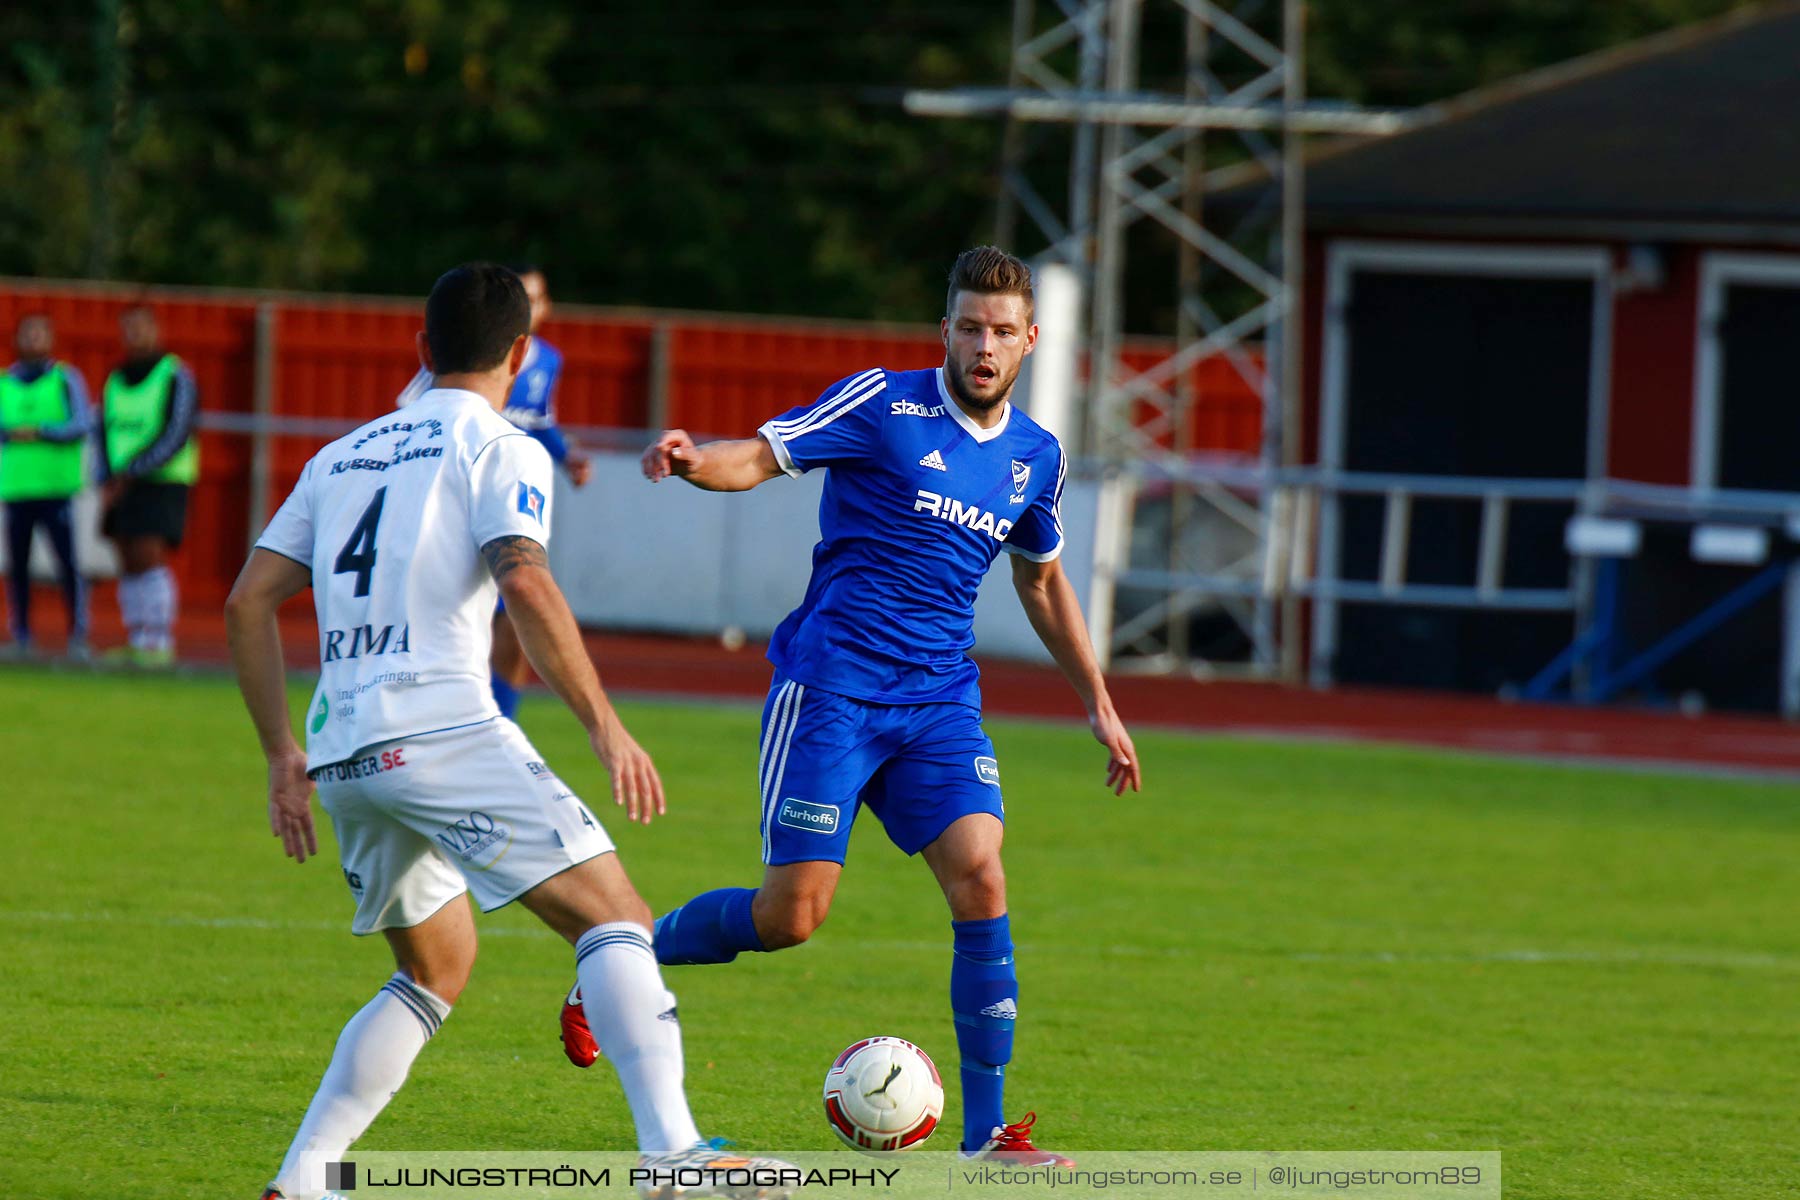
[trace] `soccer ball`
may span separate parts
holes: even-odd
[[[940,1074],[929,1056],[917,1046],[898,1037],[884,1036],[861,1040],[848,1047],[835,1059],[824,1080],[823,1103],[830,1125],[839,1138],[854,1149],[871,1152],[907,1150],[924,1142],[936,1127],[943,1109],[944,1093]]]

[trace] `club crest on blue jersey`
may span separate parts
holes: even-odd
[[[530,515],[542,525],[545,502],[545,497],[542,491],[522,480],[518,485],[517,509],[521,513]]]
[[[1029,464],[1015,458],[1011,462],[1011,473],[1013,492],[1009,503],[1019,504],[1024,502],[1024,494],[1029,482],[1031,469]]]

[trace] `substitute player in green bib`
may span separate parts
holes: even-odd
[[[53,358],[54,328],[48,315],[31,313],[20,320],[15,338],[19,357],[0,378],[0,504],[4,504],[8,558],[8,593],[14,654],[31,652],[29,559],[36,529],[44,528],[54,553],[68,616],[70,657],[87,657],[85,598],[75,556],[72,501],[84,484],[84,453],[93,423],[86,386],[78,370]]]
[[[194,435],[198,395],[193,375],[179,358],[163,349],[156,318],[148,307],[136,306],[120,316],[125,360],[106,380],[103,399],[102,438],[105,472],[103,533],[115,542],[121,562],[119,604],[130,642],[117,656],[139,666],[168,666],[174,659],[172,630],[177,609],[176,583],[167,558],[183,539],[188,493],[198,477],[199,457]]]

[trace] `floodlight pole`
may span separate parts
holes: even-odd
[[[1126,225],[1115,173],[1124,151],[1127,130],[1121,123],[1106,123],[1101,132],[1094,242],[1090,348],[1091,395],[1107,398],[1120,371],[1119,354],[1124,322],[1122,291],[1125,271]],[[1107,92],[1117,96],[1136,90],[1137,42],[1142,0],[1112,0],[1109,12],[1105,79]],[[1118,445],[1120,429],[1109,404],[1089,401],[1085,449],[1115,462],[1125,458],[1124,447]]]
[[[1269,392],[1278,397],[1280,416],[1274,447],[1264,446],[1264,462],[1278,461],[1283,468],[1295,468],[1302,464],[1304,451],[1303,338],[1302,308],[1305,292],[1305,161],[1301,137],[1283,138],[1281,220],[1281,272],[1283,279],[1281,311],[1274,332],[1279,338],[1279,374],[1265,394],[1265,409]],[[1284,0],[1283,23],[1287,78],[1282,100],[1291,116],[1305,104],[1305,0]],[[1301,605],[1295,595],[1283,594],[1280,599],[1279,674],[1286,683],[1300,683],[1303,677]],[[1290,533],[1300,518],[1296,511],[1285,514]],[[1289,496],[1289,505],[1301,505],[1306,501]]]
[[[1014,246],[1016,237],[1017,209],[1014,190],[1009,181],[1023,167],[1025,130],[1022,123],[1006,115],[1002,124],[1000,167],[1001,186],[996,196],[995,229],[995,244],[1004,247]],[[1011,31],[1011,45],[1016,48],[1028,38],[1035,19],[1035,0],[1014,0]],[[1025,84],[1016,52],[1010,59],[1007,86],[1010,91],[1017,91]]]
[[[1299,679],[1300,607],[1283,593],[1286,538],[1277,537],[1297,508],[1275,485],[1282,468],[1298,465],[1302,455],[1300,296],[1304,250],[1303,142],[1305,133],[1386,134],[1405,128],[1407,115],[1309,102],[1304,89],[1304,0],[1280,0],[1278,15],[1262,0],[1052,0],[1060,20],[1040,31],[1036,0],[1014,0],[1008,87],[908,92],[904,106],[916,115],[1004,118],[1001,169],[1005,190],[996,210],[996,233],[1008,245],[1018,236],[1018,213],[1026,214],[1047,243],[1038,260],[1071,266],[1087,288],[1085,409],[1076,450],[1119,476],[1157,479],[1171,488],[1168,570],[1131,584],[1163,595],[1150,612],[1114,626],[1113,649],[1142,651],[1145,639],[1160,629],[1163,648],[1149,660],[1165,669],[1204,669],[1190,659],[1186,627],[1200,602],[1217,603],[1242,627],[1252,647],[1250,669],[1256,675]],[[1189,428],[1196,363],[1222,356],[1262,396],[1264,432],[1255,501],[1221,484],[1194,456]],[[1176,239],[1176,337],[1172,354],[1145,370],[1129,370],[1124,361],[1129,232],[1146,218]],[[1207,228],[1204,195],[1219,173],[1205,167],[1206,132],[1230,131],[1247,151],[1254,170],[1277,183],[1279,220],[1271,232],[1246,219],[1229,234]],[[1139,90],[1145,8],[1173,5],[1183,22],[1182,90],[1171,94]],[[1024,168],[1031,123],[1068,127],[1069,185],[1063,216],[1035,190]],[[1231,562],[1194,562],[1197,505],[1209,506],[1227,528],[1245,530],[1260,548]],[[1208,289],[1220,281],[1234,285],[1224,294],[1237,311],[1214,309]],[[1232,83],[1214,73],[1213,60],[1228,50]],[[1265,346],[1260,363],[1248,348],[1259,337]],[[1100,557],[1123,562],[1117,546]]]

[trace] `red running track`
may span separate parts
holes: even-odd
[[[1726,714],[1689,717],[1667,712],[1518,703],[1454,694],[1363,688],[1305,689],[1268,684],[1203,682],[1172,678],[1120,676],[1109,681],[1114,700],[1127,725],[1316,740],[1369,741],[1548,759],[1691,768],[1800,776],[1800,729],[1772,717]],[[759,700],[766,692],[770,669],[755,643],[733,652],[712,639],[588,634],[588,645],[610,690],[636,693]],[[1079,720],[1082,714],[1074,695],[1053,669],[990,661],[982,666],[986,710],[998,715]],[[186,610],[177,629],[183,661],[217,667],[228,659],[220,614]],[[309,609],[298,601],[283,611],[283,629],[292,667],[316,668],[317,648]],[[54,653],[62,642],[60,604],[47,588],[34,597],[33,624],[40,642]],[[101,587],[93,598],[96,647],[123,641],[110,588]]]

